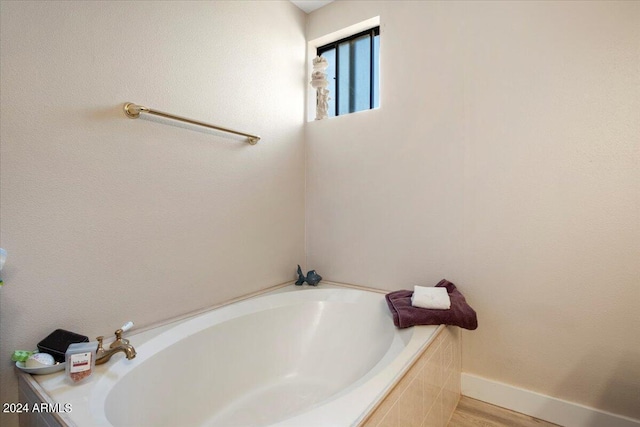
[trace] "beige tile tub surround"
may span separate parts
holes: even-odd
[[[460,354],[460,328],[449,326],[440,330],[437,337],[424,351],[405,375],[360,425],[360,427],[440,427],[445,426],[453,413],[460,397],[460,375],[461,371]]]

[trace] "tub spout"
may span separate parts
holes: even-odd
[[[136,357],[136,352],[134,347],[128,343],[122,343],[108,349],[103,349],[103,337],[101,336],[96,338],[99,344],[96,353],[96,365],[102,364],[108,361],[115,354],[119,352],[123,352],[128,360],[130,360]]]

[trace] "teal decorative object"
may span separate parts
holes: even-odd
[[[317,286],[317,284],[323,279],[314,269],[308,272],[306,278],[303,274],[300,266],[298,264],[297,269],[298,279],[296,280],[295,285],[300,286],[306,281],[309,285],[313,286]]]
[[[301,268],[298,264],[297,269],[298,279],[296,280],[295,285],[300,286],[305,282],[305,277],[302,272]]]
[[[309,285],[313,286],[317,286],[317,285],[322,279],[322,277],[318,274],[317,274],[315,270],[310,270],[307,274],[306,280]]]

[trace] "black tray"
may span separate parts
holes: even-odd
[[[61,363],[65,361],[65,354],[67,349],[70,344],[74,343],[89,342],[89,337],[61,329],[57,329],[44,339],[37,344],[39,352],[51,354],[55,360]]]

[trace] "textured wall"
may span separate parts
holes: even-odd
[[[108,335],[129,319],[141,327],[293,279],[296,264],[304,262],[304,157],[303,132],[305,69],[305,14],[289,2],[15,2],[1,1],[1,198],[0,245],[10,253],[3,275],[6,284],[0,291],[1,402],[16,402],[17,392],[9,357],[13,349],[28,349],[57,327],[90,335]],[[256,146],[206,131],[188,129],[156,119],[129,120],[121,110],[125,101],[141,103],[157,109],[262,135],[262,141]],[[16,422],[2,413],[2,424]]]
[[[306,28],[310,40],[379,14],[381,22],[381,109],[307,124],[307,262],[330,280],[355,283],[393,290],[420,284],[432,285],[444,277],[456,283],[479,314],[479,330],[463,333],[463,371],[618,414],[640,418],[640,316],[637,308],[640,292],[640,2],[360,2],[338,1],[312,13]]]

